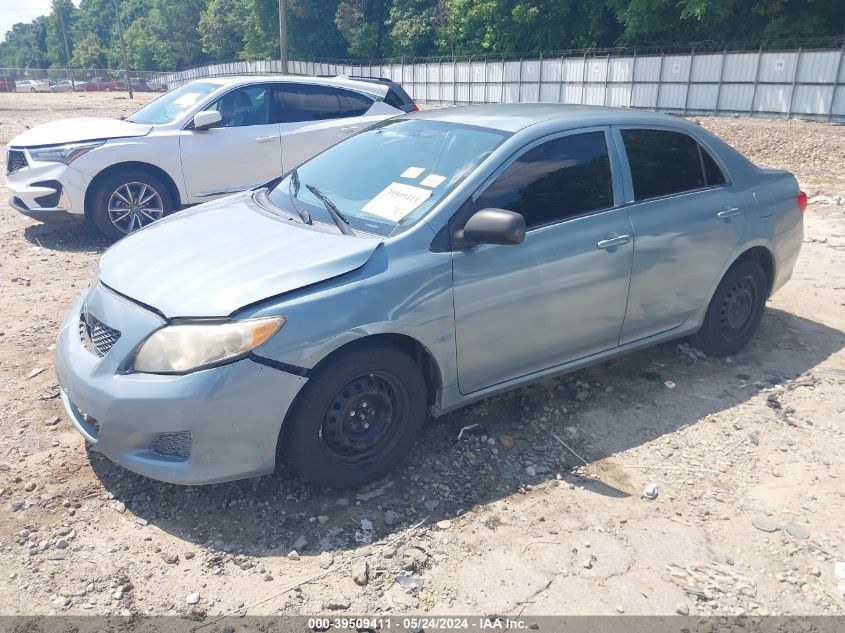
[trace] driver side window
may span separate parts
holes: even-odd
[[[270,86],[264,85],[241,87],[224,95],[206,109],[219,111],[223,119],[217,127],[239,127],[257,125],[268,125],[271,121],[270,111],[272,100],[272,90]]]

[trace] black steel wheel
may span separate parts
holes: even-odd
[[[389,452],[396,439],[397,431],[403,427],[408,413],[408,396],[405,388],[395,375],[384,371],[374,371],[354,377],[340,388],[332,399],[323,414],[321,429],[321,440],[330,457],[343,464],[354,466],[360,466],[379,459]]]
[[[279,455],[284,455],[305,478],[320,484],[340,488],[355,487],[384,476],[399,464],[410,450],[427,416],[427,388],[421,372],[415,361],[403,351],[383,345],[367,347],[362,344],[354,344],[325,360],[305,385],[285,418],[279,441]]]
[[[732,341],[741,337],[752,321],[755,306],[758,300],[756,295],[758,290],[751,276],[747,275],[736,280],[732,287],[728,290],[723,299],[719,315],[722,336],[725,341]]]
[[[709,355],[720,357],[732,355],[743,349],[755,334],[761,320],[768,294],[769,280],[761,265],[755,260],[739,261],[726,274],[719,285],[710,303],[702,326],[698,333],[691,338],[691,343]]]

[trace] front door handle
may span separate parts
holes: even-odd
[[[269,136],[256,137],[254,140],[255,142],[262,143],[270,142],[276,140],[280,137],[273,135],[271,135]]]
[[[728,219],[739,215],[742,213],[741,209],[733,207],[725,208],[721,210],[716,214],[717,218],[722,219]]]
[[[346,126],[338,128],[342,132],[352,133],[358,131],[363,128],[356,126]]]
[[[600,249],[607,249],[615,247],[624,245],[630,242],[632,236],[628,235],[621,235],[613,237],[608,237],[602,240],[597,243],[597,247]]]

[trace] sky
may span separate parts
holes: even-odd
[[[10,30],[15,23],[22,22],[29,22],[41,15],[46,15],[50,12],[51,6],[51,0],[0,0],[0,41],[5,38],[6,32]],[[78,5],[78,1],[74,0],[74,4]]]

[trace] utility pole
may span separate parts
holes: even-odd
[[[66,53],[66,60],[72,88],[72,92],[75,92],[75,82],[71,60],[69,47],[63,13],[64,13],[60,6],[58,11],[62,28],[65,49]]]
[[[280,57],[283,74],[288,74],[287,26],[286,19],[286,0],[279,0],[279,23],[280,45]]]
[[[124,69],[125,79],[130,99],[134,99],[133,92],[129,75],[128,63],[122,26],[119,10],[118,0],[114,0],[114,5],[121,48]]]

